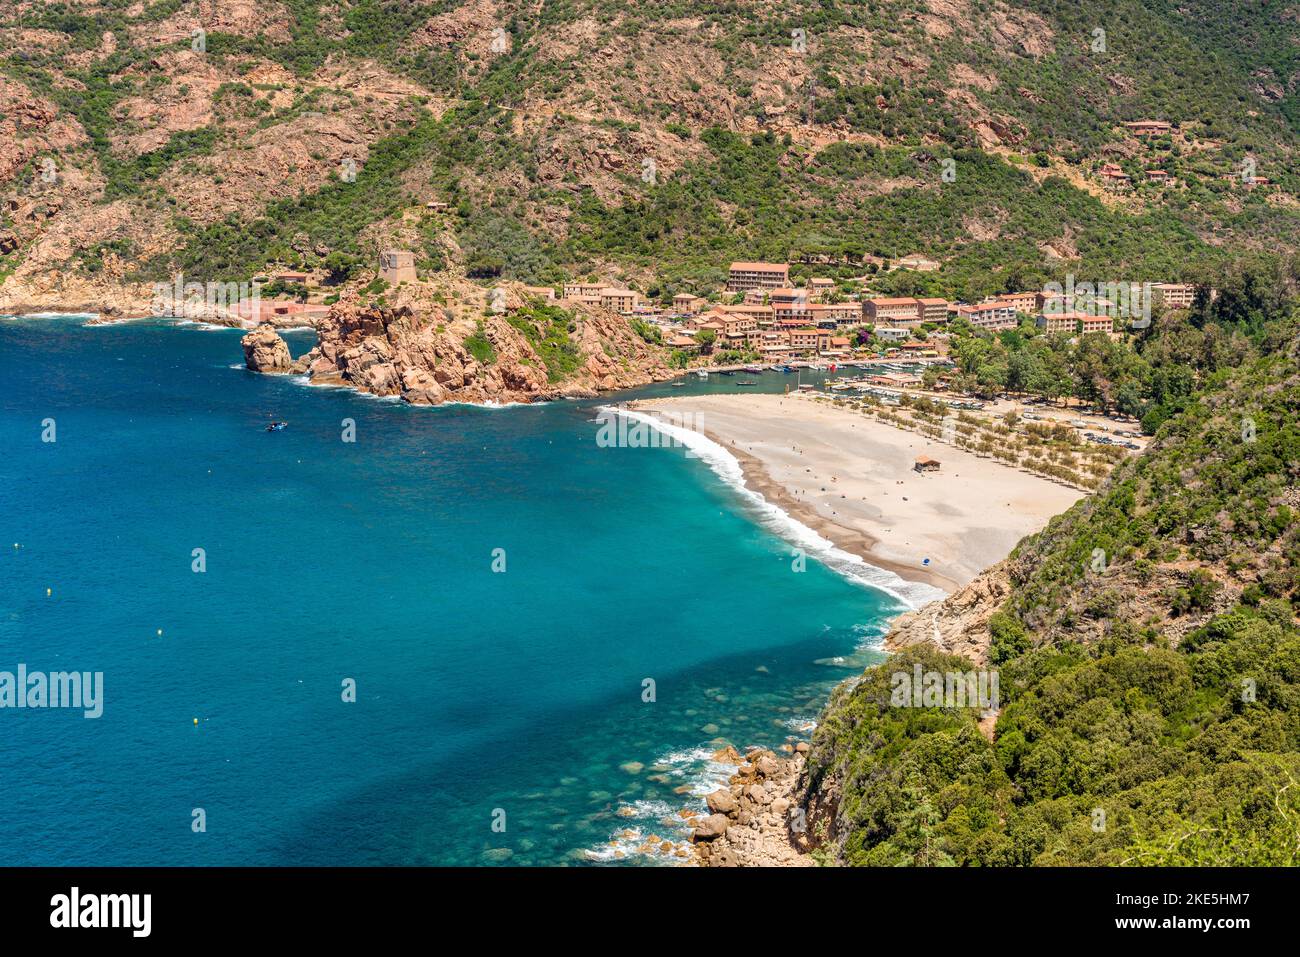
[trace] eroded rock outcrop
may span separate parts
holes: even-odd
[[[481,318],[458,315],[454,309],[411,300],[380,307],[350,301],[336,304],[317,327],[320,342],[294,366],[317,380],[347,385],[379,396],[397,396],[414,404],[437,404],[448,401],[486,403],[529,402],[565,397],[591,396],[602,390],[626,388],[672,377],[672,372],[664,363],[661,350],[643,341],[620,316],[596,311],[575,314],[562,334],[564,359],[557,357],[553,341],[548,350],[541,345],[547,334],[525,312]]]
[[[985,663],[991,638],[987,622],[1009,595],[1011,586],[1007,560],[987,569],[965,586],[951,595],[899,616],[893,623],[884,641],[885,647],[892,651],[919,644],[929,643],[945,653],[961,655],[975,662]]]
[[[244,351],[246,367],[251,371],[276,374],[283,374],[292,371],[294,363],[286,342],[270,323],[260,326],[243,337],[241,341]]]

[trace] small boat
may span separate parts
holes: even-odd
[[[709,377],[709,373],[705,370],[699,370],[696,372],[696,376],[701,379],[706,379]]]
[[[270,432],[276,432],[284,430],[287,426],[288,422],[278,422],[269,423],[265,428],[265,431]]]
[[[739,386],[754,386],[758,384],[756,380],[741,380],[736,384]]]
[[[732,376],[736,374],[735,370],[721,370],[721,375]]]
[[[781,371],[785,374],[793,374],[795,370],[792,366],[788,365],[781,366]]]
[[[749,374],[761,374],[763,371],[762,367],[752,365],[743,367],[742,371],[743,371]]]
[[[671,387],[684,387],[687,383],[680,381],[675,381],[671,383]]]

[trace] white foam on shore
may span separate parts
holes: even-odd
[[[888,595],[909,610],[946,596],[945,592],[926,583],[909,581],[887,570],[872,565],[860,557],[842,549],[747,486],[742,466],[737,458],[724,447],[701,433],[663,420],[651,414],[615,406],[602,406],[600,411],[616,413],[646,424],[686,447],[709,466],[725,483],[737,491],[754,510],[763,526],[849,580]]]

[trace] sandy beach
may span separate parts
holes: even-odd
[[[1082,492],[874,420],[857,412],[836,408],[806,396],[755,394],[648,399],[630,407],[663,416],[701,432],[731,452],[741,463],[747,486],[841,548],[907,580],[924,582],[948,592],[960,588],[989,566],[1006,557],[1021,538],[1036,531],[1083,496]],[[921,474],[912,467],[920,454],[940,460],[940,471]]]

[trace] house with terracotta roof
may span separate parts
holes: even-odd
[[[1038,300],[1042,294],[1036,290],[1032,292],[1022,292],[1006,293],[994,297],[990,297],[985,301],[1002,301],[1010,304],[1019,312],[1032,315],[1038,308]]]
[[[1109,188],[1122,189],[1131,185],[1131,178],[1116,164],[1107,162],[1101,168],[1099,173],[1104,185]]]
[[[957,316],[966,319],[972,326],[992,331],[997,331],[1016,328],[1017,322],[1017,308],[1011,303],[1000,300],[995,300],[972,305],[958,305],[956,309]]]
[[[1089,315],[1080,318],[1080,334],[1099,333],[1110,334],[1114,332],[1114,322],[1113,317],[1106,315]]]
[[[918,312],[921,322],[938,323],[945,323],[948,319],[950,304],[946,299],[938,298],[918,298]]]

